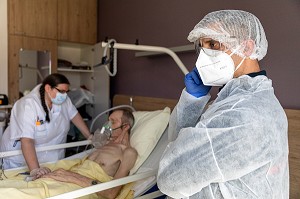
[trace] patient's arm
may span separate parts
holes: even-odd
[[[82,187],[87,187],[92,185],[92,183],[93,179],[84,176],[73,172],[62,169],[59,169],[51,173],[44,175],[43,177],[47,178],[51,178],[58,181],[65,182],[73,183],[78,185]],[[123,177],[128,176],[130,170],[134,165],[137,158],[137,153],[135,149],[131,148],[128,148],[124,150],[124,152],[123,157],[119,167],[115,175],[114,175],[113,179],[118,179]],[[123,186],[119,186],[110,189],[99,192],[97,194],[107,198],[116,198],[116,197],[119,193],[122,187]]]
[[[69,171],[62,169],[58,169],[54,171],[43,176],[41,177],[46,178],[51,178],[58,181],[72,183],[76,184],[82,187],[86,187],[91,185],[91,183],[92,179],[89,178],[79,174],[75,173],[71,171]]]

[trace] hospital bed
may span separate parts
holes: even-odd
[[[156,182],[156,175],[159,159],[164,149],[168,143],[167,138],[167,128],[166,128],[157,144],[147,159],[137,171],[136,173],[124,178],[81,189],[60,195],[51,198],[74,198],[78,197],[123,184],[131,182],[136,182],[135,198],[145,199],[146,198],[155,198],[162,195],[159,191],[156,191],[143,196],[143,193],[150,189]],[[300,110],[292,109],[285,109],[288,118],[289,128],[289,157],[290,179],[290,199],[296,199],[300,198],[300,126]],[[167,99],[147,97],[136,96],[116,95],[113,99],[113,105],[116,106],[123,104],[132,105],[138,111],[144,111],[146,112],[156,110],[161,110],[169,106],[172,110],[178,101],[171,99]],[[81,155],[83,154],[76,154],[73,158]],[[79,142],[82,145],[87,144]],[[1,194],[1,187],[0,192]]]
[[[142,152],[146,155],[143,160],[135,162],[142,165],[133,168],[134,171],[127,177],[121,179],[109,181],[109,182],[99,184],[54,196],[49,197],[52,198],[76,198],[117,186],[135,181],[133,188],[135,198],[155,198],[164,195],[159,191],[155,191],[143,196],[143,194],[156,184],[156,176],[159,162],[161,155],[168,143],[167,134],[167,127],[170,113],[176,104],[178,100],[147,97],[135,96],[116,95],[113,99],[113,106],[125,105],[129,105],[135,108],[136,111],[134,115],[137,119],[137,125],[143,124],[143,127],[138,126],[135,128],[149,128],[149,126],[156,126],[155,122],[165,120],[164,124],[159,124],[161,133],[159,133],[154,137],[147,137],[147,139],[153,139],[158,144],[147,147],[150,150]],[[82,142],[62,144],[63,148],[87,144],[89,141],[80,141]],[[82,152],[65,159],[81,158],[88,154],[92,149]],[[138,140],[143,146],[145,149],[145,142]],[[135,135],[134,128],[136,127],[133,127],[132,137]],[[3,190],[0,186],[0,195]],[[154,131],[158,131],[158,127],[157,127]],[[50,149],[46,147],[44,150]],[[3,157],[3,152],[0,156]]]
[[[138,149],[139,156],[137,161],[129,176],[124,178],[80,189],[52,197],[53,198],[76,198],[117,186],[132,182],[136,182],[134,188],[135,193],[134,196],[137,197],[141,195],[153,186],[156,182],[156,176],[159,160],[164,150],[168,143],[167,137],[167,127],[171,110],[176,105],[176,100],[156,98],[125,96],[118,95],[113,98],[113,106],[125,104],[133,106],[137,112],[136,112],[142,119],[143,123],[148,123],[147,129],[151,129],[154,125],[144,120],[149,118],[149,121],[164,121],[164,124],[159,124],[157,128],[153,131],[155,133],[149,133],[147,139],[151,140],[151,144],[143,142],[146,140],[141,142],[138,138],[136,142],[143,143],[139,146],[134,146],[132,139],[138,137],[142,137],[131,133],[131,145],[136,148],[140,147],[144,151],[140,152]],[[169,49],[162,47],[115,43],[115,40],[111,40],[107,43],[103,42],[100,44],[107,50],[109,45],[114,47],[116,49],[121,49],[141,51],[146,51],[164,53],[168,54],[175,61],[179,68],[185,75],[189,72],[184,65],[174,52]],[[88,141],[80,141],[82,142],[71,143],[52,146],[48,146],[35,150],[38,151],[51,150],[59,148],[68,148],[76,146],[82,146],[88,144]],[[21,153],[21,151],[15,151],[11,152],[6,152],[0,153],[0,158]],[[163,195],[158,191],[147,195],[141,198],[154,198]],[[83,152],[68,158],[69,159],[76,158],[80,158],[87,154],[87,152]],[[134,132],[135,125],[132,130]],[[0,193],[2,188],[0,186]]]
[[[130,176],[104,183],[99,184],[51,197],[52,199],[59,198],[65,199],[70,198],[76,198],[107,189],[132,182],[136,182],[134,188],[133,188],[135,192],[134,197],[143,199],[150,198],[155,198],[162,195],[161,191],[157,191],[144,195],[142,195],[156,183],[156,177],[159,160],[164,150],[168,143],[167,137],[167,128],[165,128],[161,135],[156,137],[158,141],[154,149],[147,151],[150,153],[146,160],[142,162],[142,165],[134,172],[130,174]],[[300,110],[285,109],[288,118],[289,126],[289,155],[290,177],[290,199],[300,198],[300,119]],[[133,106],[137,111],[150,112],[160,110],[165,110],[165,107],[169,107],[172,111],[178,100],[148,97],[134,96],[116,95],[113,100],[113,106],[123,105],[124,104]],[[184,74],[188,72],[182,63],[173,52],[167,49],[158,47],[153,47],[149,48],[141,45],[131,45],[119,44],[115,43],[115,48],[121,49],[138,50],[145,50],[157,52],[163,52],[168,54],[172,57]],[[81,142],[67,144],[61,146],[64,148],[84,145],[89,144],[85,141]],[[83,152],[67,158],[70,159],[78,157],[83,157],[81,156],[88,152]],[[106,43],[102,43],[102,47],[106,47]],[[0,153],[0,158],[3,157],[3,153]],[[48,150],[47,147],[42,150]],[[0,195],[1,193],[1,186],[0,188]]]

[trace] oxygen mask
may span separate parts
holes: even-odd
[[[94,133],[94,135],[92,139],[92,143],[95,148],[99,148],[106,144],[109,140],[111,137],[113,129],[112,128],[112,123],[109,121],[108,121],[102,126],[101,130],[99,127]]]

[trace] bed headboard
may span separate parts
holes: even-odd
[[[290,199],[300,199],[300,110],[290,109],[285,109],[288,119],[289,127],[288,131],[289,145],[289,152],[290,184]],[[175,106],[178,100],[173,99],[155,98],[151,97],[133,96],[119,95],[115,95],[113,99],[113,106],[122,105],[132,105],[136,110],[143,111],[159,110],[164,108],[167,106],[173,109]]]
[[[113,106],[122,105],[130,105],[134,107],[137,111],[146,111],[161,110],[165,108],[165,107],[169,107],[172,111],[176,104],[177,104],[178,100],[173,99],[155,98],[151,97],[135,96],[119,95],[115,95],[113,98]]]
[[[289,156],[290,188],[290,199],[299,199],[300,197],[300,110],[290,109],[285,109],[288,119],[288,123],[289,127],[288,127],[289,149]]]

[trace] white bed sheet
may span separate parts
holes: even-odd
[[[137,171],[136,173],[140,173],[148,171],[157,170],[158,170],[159,163],[161,156],[168,144],[168,135],[167,130],[168,132],[168,127],[167,127],[161,137],[157,144],[151,153],[142,165]],[[155,176],[145,179],[141,180],[136,183],[133,188],[135,192],[134,196],[136,197],[141,195],[143,194],[156,184],[156,176]]]

